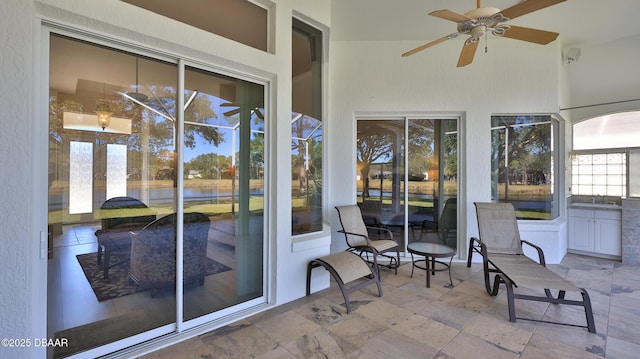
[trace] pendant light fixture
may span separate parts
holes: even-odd
[[[109,126],[112,114],[109,110],[109,106],[108,102],[105,97],[105,85],[103,82],[103,98],[98,100],[96,107],[97,121],[98,125],[104,130]]]

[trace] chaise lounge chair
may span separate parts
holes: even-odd
[[[493,297],[498,294],[500,284],[505,284],[508,298],[509,318],[511,322],[521,319],[547,323],[584,327],[591,333],[596,332],[590,299],[588,293],[584,288],[580,288],[546,268],[544,256],[542,249],[527,241],[521,240],[514,208],[510,203],[475,203],[477,214],[480,238],[470,238],[467,267],[471,266],[473,251],[482,255],[484,274],[485,286],[488,293]],[[579,306],[584,308],[586,319],[586,326],[516,317],[515,299]],[[533,247],[538,253],[538,263],[523,254],[523,243]],[[517,286],[545,292],[539,296],[515,293]],[[566,292],[578,292],[583,300],[573,300],[565,299]],[[490,273],[495,274],[493,288],[491,284]],[[552,290],[557,291],[557,296],[553,297]]]

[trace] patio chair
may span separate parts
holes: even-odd
[[[399,262],[399,244],[393,239],[393,235],[391,231],[382,227],[367,227],[364,222],[360,209],[357,205],[336,206],[342,228],[339,232],[344,233],[349,252],[350,251],[363,256],[366,261],[373,265],[379,278],[379,270],[378,266],[382,266],[395,270],[396,275]],[[378,257],[383,257],[389,260],[389,265],[379,264]],[[388,255],[384,253],[395,253],[395,255]],[[369,259],[369,254],[372,254],[372,260]]]
[[[110,260],[111,254],[115,252],[122,252],[126,257],[129,254],[131,243],[129,232],[144,228],[148,224],[156,219],[156,216],[148,206],[136,198],[121,196],[123,197],[113,197],[105,201],[101,206],[99,213],[101,220],[101,228],[95,232],[98,244],[97,251],[97,262],[102,264],[104,279],[108,278],[109,269],[114,266],[125,262],[111,263]],[[104,262],[102,262],[102,255],[104,251]]]
[[[467,267],[471,266],[473,252],[479,253],[482,257],[484,273],[485,286],[488,293],[493,297],[498,294],[500,284],[505,284],[508,299],[509,317],[511,322],[521,319],[540,322],[585,327],[592,333],[596,333],[590,298],[586,290],[578,287],[550,270],[546,266],[543,252],[541,248],[525,240],[521,240],[514,208],[511,203],[475,203],[479,230],[479,238],[472,237],[469,244]],[[515,312],[515,299],[579,306],[584,308],[586,319],[586,326],[526,318],[517,318]],[[530,246],[538,252],[538,263],[526,256],[523,251],[523,244]],[[514,288],[522,287],[534,290],[542,290],[544,294],[536,295],[515,293]],[[566,292],[575,292],[581,294],[582,300],[571,300],[565,298]],[[495,274],[493,287],[491,286],[490,277],[491,273]],[[557,291],[557,297],[552,294],[552,290]]]
[[[174,213],[156,220],[137,232],[130,232],[131,239],[130,278],[136,283],[146,288],[152,289],[152,297],[156,296],[158,289],[175,285],[176,273],[176,214]],[[191,213],[184,213],[183,234],[183,276],[184,282],[198,281],[200,285],[204,284],[206,271],[207,255],[207,245],[210,222],[209,217],[202,213],[195,212]]]
[[[328,271],[334,279],[343,295],[347,312],[348,315],[351,311],[351,306],[349,294],[364,287],[374,283],[377,285],[379,297],[382,297],[383,293],[379,278],[374,270],[363,259],[353,252],[343,251],[334,254],[312,260],[308,265],[307,270],[307,276],[306,295],[309,296],[311,291],[311,277],[312,269],[317,267],[322,266]],[[357,281],[355,280],[359,280],[359,282],[347,288],[346,284]]]

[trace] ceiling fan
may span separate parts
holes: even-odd
[[[403,57],[409,56],[435,45],[463,34],[471,35],[465,42],[456,67],[468,66],[472,61],[481,38],[488,33],[499,36],[545,45],[555,40],[559,33],[505,24],[506,22],[523,15],[566,1],[567,0],[524,0],[504,10],[492,7],[481,7],[481,0],[477,0],[477,8],[463,14],[448,10],[432,11],[429,15],[452,21],[457,23],[457,32],[448,35],[435,40],[402,54]]]

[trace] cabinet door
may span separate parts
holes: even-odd
[[[582,217],[569,217],[569,249],[593,252],[594,248],[593,231],[593,219]]]
[[[596,219],[594,229],[595,229],[594,240],[594,251],[598,253],[621,256],[621,220],[603,219]]]

